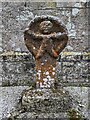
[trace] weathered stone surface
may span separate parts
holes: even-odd
[[[75,97],[73,98],[78,98],[78,102],[79,101],[83,101],[85,97],[86,100],[86,92],[82,88],[83,96],[80,91],[76,88],[76,90],[72,88],[75,84],[75,86],[80,86],[80,82],[82,87],[84,85],[88,83],[89,83],[90,74],[86,75],[88,70],[88,66],[87,64],[89,60],[89,59],[88,55],[84,55],[80,54],[80,55],[76,55],[77,53],[79,54],[80,50],[82,52],[89,52],[88,45],[89,45],[88,41],[89,27],[88,25],[90,20],[89,19],[88,15],[89,15],[90,8],[86,8],[87,4],[89,6],[88,2],[84,3],[77,3],[73,2],[67,3],[61,3],[63,2],[56,3],[56,7],[55,4],[47,4],[47,6],[46,7],[46,2],[41,3],[26,1],[28,2],[14,2],[11,0],[13,2],[7,2],[3,0],[2,4],[0,1],[0,12],[2,12],[0,15],[2,15],[2,21],[1,25],[0,30],[2,33],[0,36],[0,45],[1,49],[0,53],[2,53],[4,49],[7,53],[7,49],[9,51],[20,51],[18,52],[26,51],[28,52],[24,44],[23,36],[23,32],[26,27],[30,21],[33,17],[33,16],[42,15],[52,15],[57,16],[62,20],[63,20],[67,27],[69,34],[69,36],[68,47],[63,51],[76,52],[75,55],[71,55],[59,56],[62,58],[58,60],[60,61],[57,66],[58,72],[59,81],[63,83],[61,84],[66,86],[73,85],[69,91],[70,92],[72,92],[72,97],[76,93]],[[10,89],[10,86],[18,85],[15,89],[17,95],[19,90],[18,90],[19,85],[28,85],[28,81],[30,85],[30,83],[32,74],[30,74],[31,76],[26,75],[26,72],[24,76],[22,72],[21,72],[23,69],[21,65],[20,66],[22,60],[26,61],[25,65],[28,61],[32,62],[32,55],[29,60],[26,56],[27,59],[24,59],[25,56],[16,55],[15,59],[12,54],[11,57],[7,54],[8,57],[4,56],[5,61],[0,56],[0,62],[4,61],[2,62],[4,63],[0,63],[5,67],[2,75],[2,73],[0,73],[0,85],[2,85],[2,79],[3,81],[3,86],[9,86],[8,87],[8,89]],[[2,100],[7,101],[6,104],[1,104],[0,106],[3,105],[3,111],[1,111],[0,115],[4,114],[4,119],[7,115],[6,116],[7,110],[11,109],[10,108],[10,103],[12,108],[13,104],[17,101],[12,100],[12,104],[10,102],[11,98],[13,97],[12,92],[13,90],[8,90],[10,95],[11,93],[11,97],[6,97],[7,95],[7,91],[8,91],[5,87],[2,89],[6,90],[5,94],[2,96],[6,96]],[[17,68],[17,64],[21,73],[20,75],[13,67],[12,67],[5,70],[8,63],[14,65],[15,68]],[[71,15],[74,13],[72,13],[75,9],[76,8],[80,11],[74,16]],[[16,71],[17,73],[16,75],[13,75],[13,79],[10,78],[12,78],[11,71],[14,73],[12,70]],[[65,69],[69,70],[69,74],[61,74],[63,73],[61,72],[65,73]],[[77,80],[75,75],[78,69],[81,72],[77,74]],[[75,74],[72,72],[73,66],[75,66]],[[60,66],[64,62],[68,62],[64,64],[64,69],[63,71],[63,67]],[[49,114],[48,113],[47,117],[52,116],[53,119],[54,115]],[[77,96],[79,93],[81,97],[82,95],[82,99],[77,97]],[[45,114],[38,116],[41,118],[45,116],[46,118]],[[74,62],[72,67],[71,67],[72,61]],[[30,112],[28,116],[32,116]],[[63,81],[68,81],[64,84]],[[31,67],[30,69],[24,71],[30,71]],[[20,117],[24,116],[23,113]],[[69,67],[66,65],[69,63]],[[18,80],[15,80],[17,76]],[[18,81],[20,79],[22,82]],[[82,80],[84,84],[81,83]],[[24,113],[27,115],[29,113]],[[6,62],[7,61],[6,65],[4,62]],[[69,68],[70,67],[71,69],[71,72]],[[78,67],[78,63],[80,64]],[[9,85],[7,81],[9,81]],[[86,109],[82,109],[83,111]],[[89,112],[90,114],[90,110],[88,110]],[[62,112],[61,114],[58,116],[61,116]],[[65,78],[64,79],[64,75],[65,75]],[[17,97],[16,95],[15,100]],[[7,108],[4,107],[7,106]],[[87,113],[84,114],[87,115]],[[18,61],[19,63],[16,62]],[[81,70],[80,68],[81,65]],[[78,81],[77,83],[75,82]],[[76,92],[79,91],[78,93]]]
[[[1,80],[0,84],[3,86],[12,86],[17,85],[15,86],[24,85],[32,84],[33,81],[34,83],[36,73],[35,70],[35,62],[31,55],[28,55],[28,52],[27,55],[17,55],[20,53],[17,53],[14,58],[14,54],[13,56],[9,56],[6,54],[7,56],[0,57],[1,67],[0,71]],[[89,77],[90,77],[89,73],[89,69],[88,67],[89,65],[88,60],[89,62],[89,58],[88,54],[86,55],[81,54],[83,53],[69,53],[72,54],[77,54],[75,55],[66,55],[62,54],[61,56],[62,57],[58,59],[58,64],[56,65],[57,77],[59,82],[67,86],[67,82],[70,83],[74,84],[79,83],[80,85],[80,83],[85,85],[85,84],[89,83]],[[24,54],[23,52],[22,54]],[[81,55],[78,55],[79,54]],[[69,74],[66,74],[67,73]]]
[[[77,109],[81,109],[80,112],[81,110],[82,116],[84,116],[89,119],[90,119],[89,111],[90,109],[89,105],[90,103],[89,98],[90,100],[89,94],[90,92],[90,88],[88,87],[75,87],[71,86],[73,87],[64,87],[64,90],[68,90],[69,94],[74,97],[72,98],[77,102],[74,103],[74,107]],[[76,106],[75,103],[79,104]]]
[[[0,95],[0,119],[5,118],[6,118],[9,113],[13,108],[14,110],[14,108],[17,104],[21,96],[22,91],[27,88],[29,87],[27,86],[15,86],[17,87],[13,86],[15,87],[0,87],[0,92],[1,90]]]
[[[23,107],[18,107],[19,109],[10,113],[9,116],[9,117],[13,119],[17,119],[17,120],[21,118],[23,119],[28,118],[28,119],[37,118],[54,118],[61,119],[59,118],[65,119],[63,118],[67,119],[74,116],[76,117],[76,116],[83,119],[85,118],[89,118],[88,109],[89,102],[88,99],[88,88],[82,87],[82,91],[80,87],[66,87],[63,89],[36,89],[30,88],[23,92],[22,106]],[[73,114],[72,116],[73,112],[77,112],[74,115]],[[57,104],[58,100],[60,102]],[[87,99],[84,98],[87,96]],[[54,101],[55,99],[55,103]]]
[[[11,86],[24,85],[28,85],[29,83],[32,84],[32,80],[34,83],[35,75],[35,71],[34,67],[35,65],[34,64],[29,62],[30,61],[26,62],[25,61],[23,62],[6,62],[2,63],[3,67],[2,65],[2,74],[3,72],[2,81],[2,86]]]
[[[71,38],[74,38],[74,40],[78,40],[80,46],[84,41],[83,45],[80,47],[78,46],[74,48],[74,52],[75,51],[85,50],[87,46],[86,45],[88,41],[88,38],[85,37],[87,33],[88,36],[88,31],[86,29],[88,26],[88,17],[86,17],[88,8],[83,7],[81,10],[79,7],[81,3],[71,3],[67,4],[62,2],[56,4],[64,5],[63,4],[69,5],[70,4],[75,4],[74,8],[72,7],[70,8],[69,6],[65,8],[66,7],[58,9],[54,8],[55,9],[48,9],[44,7],[47,6],[45,2],[38,4],[40,3],[21,2],[15,3],[13,6],[13,3],[3,2],[2,5],[2,31],[3,49],[4,51],[8,50],[8,51],[12,50],[17,51],[27,51],[27,50],[24,44],[23,37],[23,33],[25,28],[28,27],[29,22],[33,19],[34,16],[41,15],[52,15],[57,16],[66,24],[68,31],[70,35],[70,45],[74,47]],[[73,9],[77,9],[76,6],[78,7],[79,13],[75,15],[77,16],[72,16],[73,12]],[[82,36],[84,31],[85,32],[84,36],[84,40],[82,40]],[[43,8],[46,10],[40,9],[38,8]],[[81,49],[82,46],[83,46],[84,49]],[[87,42],[84,42],[85,40]],[[80,41],[81,40],[83,41]]]
[[[64,90],[57,89],[51,88],[53,89],[39,89],[26,91],[23,95],[22,100],[22,106],[26,108],[26,111],[33,112],[51,113],[49,112],[54,113],[64,112],[71,108],[72,104],[72,100],[71,100],[69,95],[67,93],[66,94]]]
[[[25,91],[22,97],[21,109],[19,108],[21,110],[17,111],[17,110],[11,113],[9,117],[10,118],[14,119],[25,118],[51,118],[55,117],[53,118],[63,118],[67,117],[66,111],[68,111],[68,109],[71,109],[72,103],[70,99],[70,95],[69,97],[68,94],[63,91],[59,89],[60,90],[51,89],[53,90],[49,89],[38,89],[34,90],[33,89],[29,90],[26,90],[26,93]],[[65,112],[61,115],[63,116],[58,116],[63,112],[61,111]],[[63,108],[64,106],[64,110]],[[23,112],[20,112],[21,111]]]

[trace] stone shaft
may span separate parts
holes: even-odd
[[[49,56],[46,60],[46,57],[44,57],[38,60],[36,60],[36,84],[37,88],[51,88],[49,87],[54,86],[55,81],[56,79],[55,80],[55,75],[56,61],[54,58],[50,57]]]

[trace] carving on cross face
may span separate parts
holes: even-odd
[[[67,43],[68,37],[67,38],[67,33],[65,32],[61,33],[63,32],[52,32],[53,27],[53,23],[49,20],[43,20],[39,25],[39,31],[40,29],[39,33],[35,33],[35,32],[29,29],[26,30],[24,35],[25,41],[25,43],[30,52],[34,55],[35,59],[37,59],[43,56],[45,53],[46,52],[52,57],[57,58],[59,54],[65,47]],[[33,41],[37,43],[37,45],[39,41],[40,42],[39,49],[37,46],[36,47],[32,41],[33,38]]]

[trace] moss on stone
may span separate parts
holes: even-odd
[[[69,116],[69,120],[81,120],[82,118],[82,117],[79,112],[74,109],[70,109],[69,111],[68,109],[67,115]]]

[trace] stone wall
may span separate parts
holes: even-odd
[[[88,90],[89,84],[89,80],[90,76],[89,71],[89,47],[88,36],[89,38],[88,29],[88,15],[89,7],[87,1],[86,3],[82,2],[72,2],[68,3],[64,2],[1,2],[0,5],[1,18],[2,18],[0,25],[0,56],[0,84],[2,92],[1,95],[1,104],[0,106],[2,110],[0,113],[1,116],[6,117],[6,116],[10,110],[14,107],[16,103],[16,99],[19,99],[21,94],[22,90],[33,84],[35,80],[35,63],[34,59],[25,46],[24,41],[23,33],[25,29],[26,28],[27,28],[30,22],[35,16],[40,15],[51,15],[59,17],[64,23],[66,26],[68,30],[69,39],[67,47],[64,50],[60,55],[57,61],[57,78],[61,86],[62,85],[67,87],[74,86],[81,87],[82,85],[82,89],[86,86]],[[84,98],[87,93],[87,91],[84,92]],[[75,95],[77,93],[72,90]],[[80,100],[82,101],[83,99],[81,96]],[[82,90],[80,94],[83,92]],[[77,87],[76,90],[78,91]],[[11,106],[10,104],[11,101]]]

